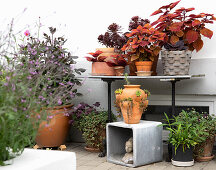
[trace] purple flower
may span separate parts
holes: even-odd
[[[52,114],[51,116],[48,116],[48,119],[52,119],[53,118]]]
[[[29,115],[26,115],[26,118],[29,118]]]
[[[40,119],[42,117],[39,115],[37,115],[37,118]]]
[[[23,107],[23,111],[26,111],[28,109],[24,108]]]
[[[58,104],[61,105],[62,103],[61,99],[58,99]]]
[[[21,102],[24,103],[27,101],[25,99],[21,99]]]
[[[62,83],[58,83],[63,86],[66,84]]]
[[[8,86],[8,83],[4,83],[4,86]]]
[[[30,76],[28,76],[27,79],[29,79],[29,80],[33,78]]]
[[[6,76],[6,80],[8,80],[9,82],[10,78],[11,77]]]
[[[73,86],[74,84],[75,83],[67,82],[67,84]]]

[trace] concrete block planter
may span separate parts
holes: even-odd
[[[119,122],[109,123],[107,125],[107,161],[113,163],[122,165],[130,167],[135,167],[155,162],[162,161],[163,150],[162,141],[162,126],[160,127],[157,126],[161,124],[161,122],[149,121],[140,121],[140,123],[138,124],[127,124],[123,122]],[[127,164],[122,161],[122,159],[125,153],[125,142],[131,137],[133,137],[133,164]]]

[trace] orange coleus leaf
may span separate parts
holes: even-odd
[[[195,10],[195,8],[188,8],[184,10],[187,12],[189,12]]]
[[[159,10],[154,11],[150,16],[156,15],[163,12],[161,9],[157,9]]]
[[[176,44],[179,40],[178,36],[172,35],[170,38],[170,42],[172,45]]]
[[[126,36],[129,37],[133,36],[133,34],[131,33],[127,33]]]
[[[181,30],[174,33],[179,37],[182,37],[184,34],[185,33]]]
[[[157,46],[153,51],[153,53],[156,57],[158,55],[161,49],[161,48]]]
[[[137,60],[139,57],[139,56],[135,54],[131,56],[131,61]]]
[[[138,32],[142,30],[144,28],[140,25],[139,25],[136,30],[138,31]]]
[[[127,46],[126,44],[120,49],[123,51],[125,51]]]
[[[143,28],[147,28],[147,29],[151,27],[153,27],[148,23],[144,25]]]
[[[143,28],[142,33],[148,34],[151,34],[151,31],[148,29],[144,29]]]
[[[213,35],[213,33],[210,29],[206,28],[204,28],[200,30],[200,33],[204,36],[209,38],[210,40]]]
[[[186,34],[186,38],[189,44],[193,43],[194,42],[198,39],[199,34],[195,31],[193,30],[189,30]]]
[[[215,18],[212,14],[211,20],[215,20],[216,22],[216,16]]]
[[[138,36],[140,41],[141,40],[144,38],[144,35],[140,35]]]
[[[201,38],[200,38],[193,43],[193,47],[195,48],[197,52],[201,49],[202,49],[203,45],[203,40],[202,42]]]
[[[180,0],[176,2],[170,4],[170,9],[174,8],[180,1]]]
[[[132,48],[136,48],[140,45],[132,45]]]
[[[201,22],[200,21],[196,19],[197,20],[192,21],[192,25],[193,27],[201,24]]]
[[[176,23],[172,23],[169,27],[169,31],[170,30],[174,32],[180,31],[181,29],[182,24],[183,26],[183,22],[174,22]]]
[[[139,47],[139,51],[140,53],[144,53],[145,51],[143,47]]]
[[[137,43],[138,39],[137,37],[133,38],[133,41],[130,43],[133,45],[135,45]]]

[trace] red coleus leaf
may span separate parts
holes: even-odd
[[[211,18],[209,19],[214,20],[216,21],[216,17],[213,16],[213,14]]]
[[[132,48],[138,48],[139,45],[132,45]]]
[[[200,21],[196,19],[197,20],[192,21],[192,25],[193,27],[201,24],[201,22]]]
[[[101,52],[103,51],[98,50],[94,53],[87,53],[89,54],[93,56],[93,57],[97,57],[104,52]]]
[[[163,12],[161,9],[159,9],[157,10],[150,15],[151,16],[156,15]]]
[[[193,43],[194,42],[198,39],[199,34],[195,31],[193,30],[189,30],[186,34],[186,38],[189,44]]]
[[[195,10],[195,8],[188,8],[184,10],[187,12],[189,12]]]
[[[181,0],[178,1],[170,4],[170,9],[173,9]]]
[[[171,4],[167,5],[166,5],[159,8],[160,9],[165,9],[169,8]]]
[[[193,43],[193,47],[195,48],[197,52],[201,49],[202,49],[203,45],[203,40],[202,42],[201,38],[200,38]]]
[[[147,41],[142,41],[140,44],[140,46],[144,47],[145,46],[149,44],[149,42]]]
[[[97,59],[90,57],[84,57],[88,60],[86,61],[95,62],[97,61]]]
[[[206,28],[204,28],[200,30],[200,33],[204,36],[209,38],[210,40],[213,35],[213,33],[210,29]]]
[[[180,8],[174,11],[177,13],[181,12],[185,10],[187,10],[183,7]]]
[[[97,60],[100,62],[104,62],[104,60],[108,57],[106,56],[98,56]]]
[[[174,23],[169,26],[169,30],[175,32],[182,30],[181,29],[182,24],[183,26],[183,22],[176,22]]]
[[[177,32],[174,33],[179,37],[182,37],[184,34],[185,33],[181,30]]]

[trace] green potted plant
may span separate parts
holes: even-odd
[[[202,139],[195,147],[194,151],[194,155],[196,160],[201,162],[213,160],[214,156],[212,153],[212,151],[215,139],[216,125],[216,118],[207,114],[208,113],[200,113],[194,110],[191,110],[187,115],[192,121],[192,125],[201,124],[203,125],[203,132],[201,135]],[[181,115],[181,119],[183,122],[186,118],[187,119],[184,115]]]
[[[159,18],[154,22],[152,24],[156,29],[165,33],[166,34],[164,46],[165,50],[161,51],[162,58],[164,75],[185,75],[189,74],[189,69],[191,56],[191,52],[195,50],[197,52],[202,49],[203,45],[202,36],[204,36],[211,39],[213,33],[210,29],[206,28],[206,24],[212,23],[216,19],[213,14],[204,13],[196,14],[187,14],[192,11],[196,8],[186,8],[182,7],[177,9],[173,12],[174,8],[181,0],[161,7],[150,15],[155,15],[160,14]]]
[[[166,119],[167,123],[163,124],[169,132],[169,136],[168,140],[169,142],[172,146],[172,164],[176,166],[190,166],[194,165],[193,150],[196,145],[205,139],[201,136],[206,133],[204,131],[205,127],[204,123],[197,124],[193,124],[193,123],[196,118],[192,117],[189,116],[190,113],[183,110],[179,115],[173,118],[170,118],[165,114]]]
[[[144,75],[147,76],[151,75],[151,71],[154,59],[157,57],[161,49],[161,44],[164,40],[166,34],[159,31],[153,28],[151,24],[148,23],[143,26],[139,25],[136,29],[131,30],[131,32],[126,34],[128,38],[128,40],[126,44],[122,47],[121,51],[126,51],[129,56],[131,56],[130,60],[132,61],[136,61],[135,63],[137,70],[138,75],[141,73],[148,73]]]
[[[142,85],[130,85],[129,80],[128,82],[127,74],[125,74],[125,79],[127,83],[127,85],[124,85],[124,89],[120,89],[122,88],[115,90],[116,99],[115,103],[115,107],[116,105],[118,111],[121,111],[122,114],[124,119],[124,122],[128,124],[135,124],[139,123],[144,110],[145,110],[148,104],[148,102],[147,98],[150,94],[147,90],[143,90],[139,87]]]
[[[80,130],[84,139],[86,144],[85,148],[87,151],[94,152],[98,152],[102,151],[103,147],[102,142],[106,135],[107,112],[108,111],[98,111],[98,107],[101,106],[99,102],[94,103],[92,106],[85,103],[81,103],[76,106],[74,106],[70,113],[72,117],[71,121],[73,126],[74,126]],[[116,118],[112,113],[113,120],[116,120]]]
[[[20,56],[17,60],[17,63],[20,63],[17,69],[26,69],[30,74],[28,78],[32,83],[29,87],[31,89],[35,89],[36,92],[34,94],[36,98],[38,98],[43,105],[43,109],[48,113],[47,120],[41,123],[39,128],[37,137],[36,138],[36,142],[39,147],[58,147],[64,143],[66,138],[69,127],[68,111],[72,106],[71,104],[75,96],[81,95],[77,90],[76,85],[81,85],[81,81],[76,78],[76,74],[80,74],[86,70],[74,67],[76,57],[72,56],[64,46],[66,40],[62,37],[55,37],[54,35],[57,29],[50,27],[50,34],[43,33],[44,36],[42,40],[34,37],[29,34],[27,36],[24,43],[20,45]]]

